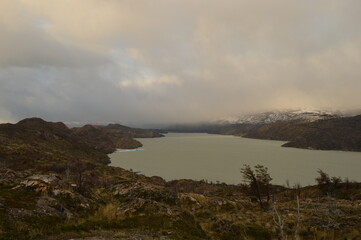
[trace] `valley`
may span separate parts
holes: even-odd
[[[145,151],[119,152],[119,154],[147,153],[147,147],[137,140],[161,140],[162,135],[154,131],[129,128],[117,125],[99,126],[85,126],[81,128],[70,129],[61,123],[48,122],[37,118],[23,120],[16,124],[0,124],[0,161],[0,239],[51,239],[55,240],[76,239],[145,239],[275,239],[281,236],[292,236],[296,234],[299,239],[332,239],[357,238],[361,233],[360,219],[361,189],[360,183],[350,180],[347,176],[342,178],[322,172],[314,172],[314,179],[318,178],[316,185],[306,186],[273,183],[272,178],[277,179],[278,174],[273,167],[269,169],[270,184],[265,184],[261,178],[255,178],[262,187],[256,196],[252,183],[247,182],[245,176],[240,173],[236,184],[227,184],[215,181],[182,179],[168,181],[158,176],[146,176],[136,171],[110,166],[108,153],[113,152],[118,148],[130,149],[142,146]],[[277,215],[283,225],[274,220]],[[227,138],[237,139],[237,137],[225,136]],[[171,160],[173,154],[168,154]],[[268,197],[271,192],[272,200]]]

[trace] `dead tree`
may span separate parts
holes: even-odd
[[[287,237],[284,232],[284,220],[278,210],[276,206],[276,202],[274,200],[273,205],[273,216],[272,214],[273,220],[274,222],[279,231],[281,240],[287,240]],[[300,199],[298,195],[296,196],[297,210],[297,217],[295,225],[295,229],[293,239],[295,240],[299,240],[299,232],[301,219],[300,210]]]
[[[274,202],[273,205],[273,220],[275,224],[278,228],[280,233],[280,239],[283,240],[287,239],[287,236],[285,239],[284,230],[284,221],[281,216],[276,207],[276,202]]]
[[[298,240],[299,238],[299,234],[300,218],[300,204],[299,195],[296,196],[297,204],[297,218],[295,231],[294,236],[294,240]]]

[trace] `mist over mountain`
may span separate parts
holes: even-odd
[[[254,124],[265,124],[277,122],[298,121],[308,121],[310,122],[325,119],[330,119],[345,116],[345,114],[343,114],[339,111],[335,111],[331,112],[332,111],[316,110],[285,110],[281,111],[271,111],[259,113],[251,114],[247,114],[223,120],[219,120],[220,123],[239,124],[245,123]]]
[[[301,121],[306,121],[310,122],[325,119],[331,119],[341,117],[346,117],[355,116],[361,114],[361,110],[347,111],[336,110],[294,109],[288,109],[286,110],[275,110],[271,111],[247,113],[230,116],[224,116],[218,119],[207,119],[203,121],[192,121],[186,120],[173,123],[157,123],[157,122],[142,124],[130,123],[127,125],[134,127],[140,127],[148,129],[170,129],[176,126],[182,126],[191,128],[196,127],[199,129],[209,126],[240,124],[264,124],[278,122]],[[71,127],[80,127],[87,124],[102,125],[106,125],[113,122],[65,122],[65,124]],[[116,123],[122,124],[120,121]]]
[[[118,122],[125,125],[142,126],[149,124],[191,123],[202,122],[255,112],[302,108],[321,109],[352,110],[361,108],[361,67],[361,30],[357,23],[361,22],[361,6],[358,0],[343,1],[335,0],[297,1],[280,0],[270,1],[233,0],[221,1],[154,1],[145,0],[133,1],[129,0],[121,1],[80,0],[75,2],[50,0],[31,1],[27,0],[0,1],[0,122],[16,122],[26,117],[35,116],[54,121],[92,123],[103,123]]]
[[[257,112],[259,113],[247,114],[240,115],[233,117],[225,117],[219,120],[212,121],[212,120],[202,122],[198,123],[183,123],[173,124],[163,127],[171,131],[199,132],[207,132],[220,133],[235,134],[235,132],[225,130],[231,128],[240,128],[246,127],[245,131],[252,129],[256,126],[279,122],[313,122],[318,120],[333,119],[348,116],[353,116],[353,113],[343,113],[339,111],[311,110],[275,110],[277,111]],[[219,130],[221,127],[223,130]]]

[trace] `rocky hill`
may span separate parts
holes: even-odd
[[[105,126],[97,126],[87,125],[81,128],[70,129],[64,124],[59,122],[55,123],[51,122],[47,122],[39,118],[29,118],[21,121],[16,124],[0,124],[0,157],[1,163],[14,168],[25,168],[38,165],[43,167],[47,164],[54,165],[54,163],[60,164],[72,162],[76,159],[82,159],[89,162],[100,163],[109,163],[109,159],[108,154],[116,150],[116,148],[137,148],[143,145],[132,137],[157,137],[161,135],[153,131],[129,128],[121,126],[117,128],[113,125]]]
[[[143,145],[138,141],[133,138],[146,138],[163,137],[163,135],[155,131],[142,129],[132,128],[117,124],[110,124],[106,126],[90,125],[86,125],[82,127],[72,128],[72,136],[76,137],[80,141],[82,141],[94,147],[102,150],[107,153],[111,153],[117,148],[128,149],[132,149],[141,147]]]
[[[32,240],[37,239],[68,240],[72,239],[87,240],[135,239],[166,240],[183,239],[208,240],[279,239],[283,236],[293,237],[298,228],[297,239],[356,239],[361,233],[360,209],[361,201],[361,184],[349,182],[327,183],[329,185],[313,186],[301,188],[289,188],[272,186],[272,198],[277,200],[273,205],[261,210],[249,188],[245,185],[236,186],[203,181],[179,180],[168,182],[159,177],[148,177],[118,168],[97,164],[90,168],[78,167],[63,171],[41,171],[30,168],[18,172],[8,168],[0,168],[0,239]],[[277,219],[277,215],[282,223],[282,234]],[[296,200],[299,196],[299,208]],[[300,217],[299,226],[295,227]]]
[[[331,119],[325,120],[321,120],[313,122],[281,122],[264,125],[246,134],[245,137],[261,139],[266,139],[288,141],[290,141],[283,146],[289,147],[306,148],[313,149],[332,150],[361,151],[361,115],[357,116]]]

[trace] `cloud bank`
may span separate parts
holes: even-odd
[[[121,122],[133,125],[201,121],[212,120],[248,112],[290,108],[361,109],[361,2],[357,0],[272,0],[155,0],[1,0],[0,8],[0,122],[17,121],[25,117],[38,116],[49,120],[91,122]]]

